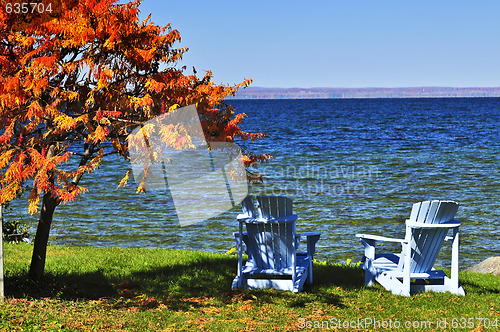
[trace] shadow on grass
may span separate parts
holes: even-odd
[[[237,259],[231,256],[223,257],[207,257],[199,258],[192,262],[186,263],[182,263],[136,272],[127,277],[131,280],[139,282],[139,287],[141,291],[152,296],[174,298],[215,297],[219,297],[224,294],[231,291],[231,286],[236,270]]]
[[[43,280],[39,281],[32,281],[29,277],[27,273],[5,277],[5,294],[7,297],[40,299],[41,298],[55,298],[71,300],[88,299],[92,300],[107,297],[116,296],[117,292],[111,283],[102,272],[96,271],[97,272],[78,274],[65,274],[59,275],[45,274]]]
[[[354,265],[346,265],[326,263],[322,263],[314,265],[314,284],[319,287],[340,287],[344,289],[356,289],[364,286],[364,270],[361,268]]]
[[[55,298],[69,300],[91,300],[105,298],[125,304],[124,299],[130,299],[130,306],[135,305],[133,299],[151,298],[176,309],[186,309],[193,306],[211,305],[215,302],[222,303],[244,302],[251,299],[255,304],[280,303],[291,308],[304,307],[309,303],[318,302],[328,303],[343,308],[342,299],[329,288],[355,289],[363,286],[363,271],[356,267],[323,263],[314,265],[314,286],[305,285],[304,292],[298,294],[273,290],[232,290],[231,285],[236,272],[237,260],[235,256],[202,256],[185,263],[170,264],[159,267],[147,268],[118,276],[106,274],[103,269],[90,273],[56,274],[58,275],[46,274],[42,282],[32,282],[26,273],[6,277],[5,286],[7,296],[19,298]]]
[[[5,295],[9,297],[22,298],[54,298],[72,300],[130,297],[141,295],[163,299],[181,299],[199,297],[211,297],[222,298],[231,292],[231,285],[236,269],[236,258],[231,256],[226,257],[202,257],[188,263],[172,264],[157,268],[146,268],[140,271],[117,276],[107,274],[102,270],[86,273],[60,273],[56,274],[46,273],[43,280],[35,282],[30,279],[27,272],[18,273],[13,275],[5,275]]]

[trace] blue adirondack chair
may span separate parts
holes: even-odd
[[[450,292],[459,295],[465,295],[464,289],[458,284],[459,229],[460,223],[454,217],[458,209],[458,203],[451,201],[441,201],[436,200],[421,202],[414,204],[411,212],[410,219],[406,221],[406,234],[404,239],[396,239],[379,236],[363,234],[357,234],[365,248],[364,258],[365,284],[372,285],[375,280],[394,294],[408,296],[412,293],[426,291]],[[432,268],[444,240],[452,242],[451,273],[451,279],[442,271]],[[401,254],[375,254],[375,241],[384,241],[400,243],[402,247]],[[451,236],[447,236],[449,230],[453,231]],[[411,279],[416,281],[411,283]]]
[[[243,213],[237,216],[239,223],[239,232],[234,233],[238,252],[238,271],[232,285],[232,289],[241,288],[272,288],[297,292],[301,291],[305,282],[312,284],[313,279],[312,266],[316,243],[319,239],[321,232],[311,232],[296,234],[296,224],[297,216],[292,211],[292,199],[281,196],[248,196],[242,203]],[[301,237],[306,237],[307,241],[306,253],[297,252]],[[242,261],[243,245],[245,245],[248,258],[245,266]],[[243,231],[243,224],[246,224],[246,232]]]

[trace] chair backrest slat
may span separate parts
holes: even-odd
[[[421,203],[420,208],[418,215],[417,222],[425,222],[427,215],[427,213],[430,203],[429,201],[425,201]]]
[[[272,196],[270,196],[268,197],[269,201],[269,216],[272,218],[276,218],[280,216],[279,214],[279,210],[278,197]]]
[[[447,234],[447,229],[433,228],[435,229],[422,228],[420,229],[413,229],[409,236],[411,236],[409,244],[411,247],[411,261],[410,272],[420,273],[421,272],[427,272],[432,269],[443,242]],[[426,201],[414,204],[411,213],[410,220],[422,223],[436,224],[451,221],[454,217],[458,209],[458,203],[451,201],[436,201]],[[402,255],[399,267],[403,268],[403,257]]]
[[[246,201],[244,204],[253,204],[255,213],[254,213],[256,220],[246,223],[248,239],[248,258],[256,267],[264,269],[284,269],[292,267],[293,262],[292,255],[295,255],[295,239],[296,225],[295,221],[277,221],[276,218],[283,217],[292,214],[292,200],[286,197],[274,196],[257,196],[251,200]],[[248,206],[246,210],[252,210]]]
[[[441,207],[440,201],[431,201],[429,206],[428,209],[426,217],[424,222],[431,224],[438,223],[440,222],[436,219],[436,215],[439,210],[440,210],[440,205]]]
[[[441,204],[441,208],[436,216],[436,223],[441,223],[451,221],[454,217],[458,209],[458,204],[452,201],[442,201]]]
[[[245,214],[250,218],[256,218],[255,206],[253,197],[251,196],[247,196],[242,202],[242,210],[243,214]]]
[[[413,222],[417,221],[418,215],[420,210],[421,202],[413,204],[413,205],[411,213],[410,218],[409,220]]]

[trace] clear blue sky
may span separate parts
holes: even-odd
[[[255,81],[251,86],[274,87],[384,87],[440,86],[463,87],[500,87],[500,0],[358,0],[304,1],[258,0],[244,1],[144,0],[140,7],[142,19],[151,13],[153,22],[160,25],[171,23],[173,28],[179,30],[183,41],[178,45],[190,48],[182,63],[187,66],[189,74],[193,65],[200,75],[206,70],[213,70],[215,83],[235,84],[249,77]]]

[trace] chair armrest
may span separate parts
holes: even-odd
[[[365,249],[364,257],[363,260],[368,259],[366,260],[370,261],[375,259],[375,250],[376,252],[375,243],[377,241],[382,241],[387,242],[400,243],[403,247],[410,242],[406,241],[408,240],[402,239],[389,238],[387,237],[367,234],[356,234],[356,237],[359,237]]]
[[[261,222],[265,223],[266,222],[284,222],[295,221],[298,219],[298,215],[294,214],[282,217],[269,219],[263,218],[252,218],[245,214],[241,214],[237,216],[237,220],[240,222],[245,222],[250,223]]]
[[[309,237],[310,236],[319,236],[324,232],[305,232],[303,233],[298,233],[297,232],[296,237],[300,237],[299,238],[303,236]]]
[[[408,227],[415,228],[446,228],[450,229],[460,227],[461,223],[457,221],[459,220],[454,220],[440,224],[429,224],[416,222],[408,220],[405,222]]]
[[[307,256],[313,256],[315,252],[315,246],[320,237],[323,232],[303,232],[305,233],[300,233],[296,234],[296,242],[298,243],[301,237],[304,236],[306,237],[307,245]]]
[[[404,239],[389,238],[389,237],[380,236],[368,234],[356,234],[356,237],[358,237],[362,239],[376,241],[393,242],[400,243],[405,244],[403,243],[408,243],[408,241]]]
[[[239,238],[239,232],[233,232],[233,236],[235,236],[235,238]],[[244,238],[247,236],[247,232],[245,231],[242,233]]]
[[[248,256],[248,247],[247,243],[248,239],[248,236],[246,231],[245,230],[242,234],[242,239],[240,239],[240,235],[239,232],[233,232],[233,236],[235,237],[236,245],[237,249],[239,249],[242,244],[242,241],[245,245],[245,252]]]
[[[243,221],[255,219],[256,218],[252,218],[250,217],[246,214],[241,214],[237,215],[237,220],[239,221]]]

